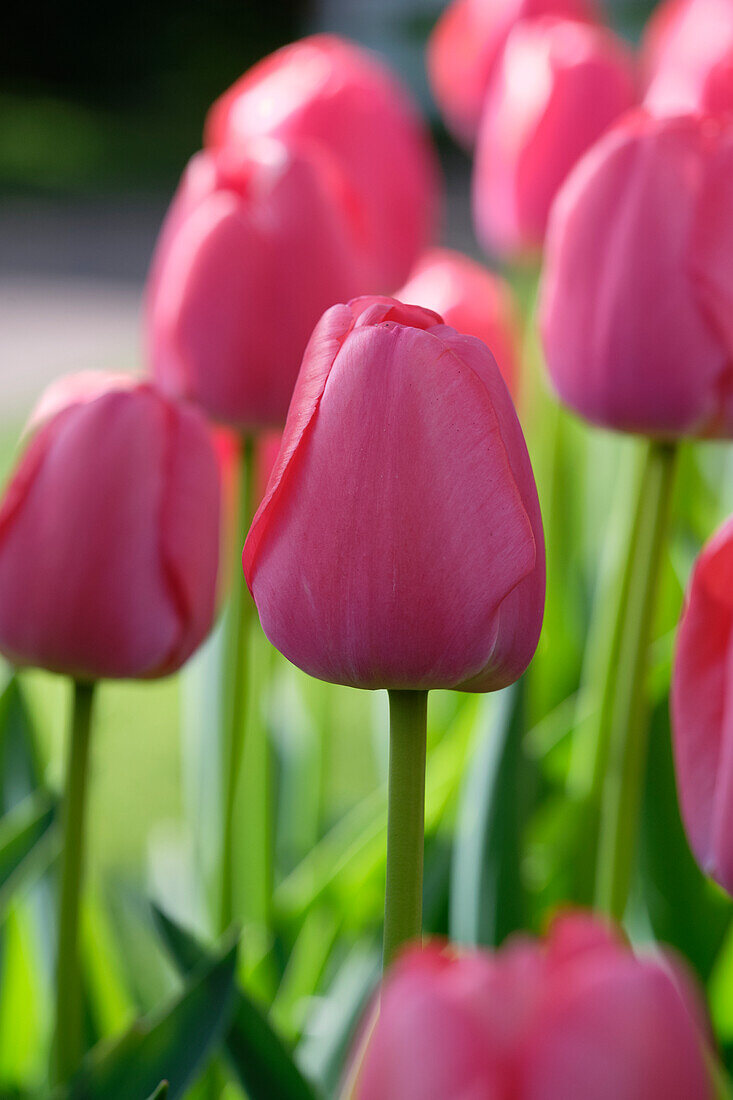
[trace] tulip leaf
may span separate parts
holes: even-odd
[[[667,701],[663,698],[654,709],[650,730],[649,757],[642,815],[640,861],[645,901],[655,936],[684,954],[704,981],[708,978],[733,914],[733,902],[710,883],[698,866],[689,848],[679,812],[674,771]]]
[[[34,727],[25,697],[17,678],[12,676],[0,695],[0,807],[4,813],[13,808],[38,788],[42,780]]]
[[[235,1005],[231,1025],[225,1038],[225,1046],[235,1073],[251,1100],[315,1100],[316,1094],[299,1070],[283,1042],[274,1030],[261,1010],[240,988],[235,992]],[[154,913],[161,935],[177,966],[185,973],[207,956],[192,935],[155,907]]]
[[[193,971],[179,996],[163,1011],[138,1021],[118,1040],[111,1045],[102,1043],[92,1051],[71,1083],[54,1094],[53,1100],[132,1100],[159,1094],[161,1080],[167,1081],[167,1100],[182,1098],[209,1056],[219,1043],[229,1024],[234,1006],[234,980],[237,950],[236,945],[228,945]]]
[[[50,794],[40,791],[29,796],[6,814],[0,821],[0,914],[3,912],[12,893],[16,889],[25,873],[33,867],[33,855],[39,855],[43,842],[47,840],[56,815],[56,802]]]
[[[169,1094],[169,1085],[168,1081],[162,1081],[160,1084],[150,1096],[147,1100],[166,1100]]]
[[[520,874],[526,760],[522,747],[525,707],[525,684],[521,680],[500,694],[493,721],[483,733],[464,780],[460,796],[453,852],[449,931],[452,941],[467,945],[497,946],[513,931],[522,926],[525,908],[525,899]]]

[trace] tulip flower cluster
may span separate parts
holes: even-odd
[[[514,258],[534,253],[542,246],[552,200],[572,167],[614,121],[638,101],[638,83],[633,58],[627,47],[607,28],[600,25],[593,6],[574,0],[490,4],[483,0],[453,0],[436,27],[429,47],[429,69],[437,102],[459,138],[476,145],[473,185],[473,206],[477,235],[488,251]]]
[[[394,289],[407,275],[429,240],[437,210],[438,171],[422,122],[404,90],[391,74],[365,52],[338,38],[319,35],[282,49],[250,70],[212,106],[205,127],[205,149],[190,162],[162,230],[152,266],[147,305],[147,352],[154,375],[166,391],[195,400],[209,415],[246,433],[283,424],[303,352],[313,326],[329,305],[368,291]]]
[[[572,437],[585,467],[581,508],[595,490],[593,427],[642,436],[637,491],[617,475],[632,504],[625,547],[602,535],[571,560],[564,505],[568,421],[520,361],[521,320],[508,278],[435,241],[440,175],[425,124],[400,81],[372,54],[336,36],[316,35],[280,49],[251,68],[216,100],[162,226],[148,278],[144,321],[148,379],[93,372],[57,381],[38,402],[0,506],[0,651],[13,668],[37,667],[70,678],[73,697],[60,827],[54,1033],[49,1086],[57,1097],[150,1094],[164,1077],[181,1098],[200,1071],[202,1095],[218,1096],[231,1076],[251,1096],[311,1095],[311,1086],[248,993],[272,1000],[272,1019],[301,1034],[301,1004],[317,1000],[341,950],[332,948],[353,894],[384,902],[384,920],[363,908],[370,946],[381,927],[383,984],[357,991],[369,1008],[351,1050],[344,1100],[712,1100],[728,1093],[703,998],[682,960],[642,938],[682,947],[701,978],[732,980],[722,925],[708,936],[674,924],[675,910],[721,907],[681,841],[681,896],[668,897],[653,871],[655,782],[645,775],[650,709],[647,669],[674,502],[674,477],[679,441],[733,438],[733,0],[663,0],[635,51],[608,27],[591,0],[451,0],[431,35],[426,62],[435,97],[451,131],[474,155],[471,202],[480,245],[504,262],[542,256],[536,320],[549,380],[559,401],[590,424]],[[85,816],[93,705],[99,680],[155,680],[178,671],[206,639],[225,600],[222,638],[209,648],[217,725],[195,731],[217,770],[215,873],[199,872],[195,912],[211,938],[247,920],[238,993],[233,952],[217,957],[164,917],[160,924],[188,986],[169,1013],[86,1060],[84,1019],[96,1016],[81,964]],[[733,894],[733,518],[704,547],[693,569],[676,638],[669,727],[664,706],[654,732],[673,757],[682,821],[700,868]],[[310,827],[294,869],[272,838],[286,815],[271,807],[269,703],[289,672],[266,641],[294,666],[328,685],[388,692],[389,759],[386,789],[345,823],[326,831],[344,808],[322,805],[322,758],[303,766],[314,721],[293,704],[296,766],[279,743],[277,796],[313,783]],[[443,750],[436,846],[450,844],[450,874],[438,866],[440,902],[423,922],[426,778]],[[581,564],[578,588],[599,590],[592,616],[580,610],[577,646],[556,645],[557,607],[571,621],[576,609],[560,588],[545,630],[545,509],[552,583]],[[22,860],[36,821],[0,824],[0,900]],[[428,737],[428,692],[461,692],[440,703],[457,718],[443,739]],[[240,833],[245,835],[260,890],[255,902],[237,878]],[[506,690],[501,730],[484,744],[484,719],[503,710],[465,696]],[[666,843],[676,843],[672,765],[662,817]],[[556,661],[573,696],[548,701]],[[561,906],[543,942],[527,936]],[[654,909],[659,896],[670,915],[660,934]],[[361,865],[345,885],[339,877],[356,852]],[[645,861],[638,858],[637,832],[646,813]],[[472,906],[469,936],[455,915]],[[348,1051],[352,1037],[342,1025],[336,1046]],[[537,484],[530,456],[544,451]],[[379,857],[386,800],[386,858]]]

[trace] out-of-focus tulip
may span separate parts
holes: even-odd
[[[671,705],[677,781],[682,814],[690,844],[700,866],[733,895],[733,722],[729,704],[733,667],[733,519],[729,519],[705,546],[694,568],[678,633],[672,683]]]
[[[417,303],[439,314],[447,324],[464,334],[478,337],[490,348],[510,392],[515,396],[518,383],[518,324],[510,288],[504,280],[468,257],[452,250],[435,248],[427,251],[414,268],[407,283],[395,295],[400,301]]]
[[[283,424],[302,356],[312,328],[325,308],[363,286],[363,275],[355,253],[348,209],[341,201],[338,172],[322,151],[297,152],[272,139],[260,139],[246,147],[197,154],[188,168],[161,234],[150,276],[147,315],[148,356],[156,381],[168,392],[195,400],[211,417],[244,431]]]
[[[551,15],[592,22],[596,8],[584,0],[452,0],[435,26],[428,44],[427,57],[428,74],[436,101],[448,125],[461,142],[470,146],[476,137],[485,97],[510,31],[520,21]]]
[[[667,0],[653,12],[642,44],[642,61],[646,82],[645,106],[655,114],[673,115],[692,111],[715,112],[733,112],[733,0]]]
[[[698,1004],[688,1001],[687,982],[680,982],[666,959],[637,957],[603,925],[589,917],[574,915],[556,920],[545,946],[528,939],[514,939],[495,955],[479,952],[460,954],[434,946],[409,950],[396,964],[382,991],[380,1014],[365,1055],[354,1092],[355,1100],[552,1100],[574,1097],[590,1100],[708,1100],[713,1096],[704,1061],[704,1041],[697,1024]]]
[[[518,678],[536,648],[544,606],[544,545],[538,501],[526,447],[511,400],[491,353],[478,339],[457,333],[431,311],[387,298],[366,297],[328,310],[312,335],[294,394],[278,461],[244,547],[244,568],[266,635],[293,663],[320,679],[366,688],[494,690]]]
[[[583,159],[562,190],[553,211],[541,288],[540,322],[550,375],[560,397],[580,414],[604,426],[669,438],[685,435],[730,435],[733,430],[733,321],[733,270],[729,262],[733,240],[733,208],[730,202],[730,174],[733,169],[733,136],[712,122],[694,118],[654,119],[640,112],[619,124]]]
[[[206,636],[214,616],[220,537],[220,474],[209,428],[196,411],[166,399],[152,385],[120,376],[74,375],[49,388],[30,424],[32,436],[6,490],[0,509],[0,649],[13,664],[38,666],[83,679],[162,676],[178,668]]]
[[[213,105],[205,126],[205,144],[216,147],[262,135],[272,135],[290,144],[319,145],[330,152],[348,180],[360,229],[360,242],[367,265],[367,282],[360,290],[391,290],[402,282],[431,235],[438,204],[438,169],[427,131],[405,88],[374,55],[336,36],[318,35],[288,45],[256,64]]]
[[[551,204],[559,188],[579,158],[636,99],[635,76],[630,52],[609,30],[573,21],[549,17],[517,25],[509,36],[481,118],[473,180],[473,209],[477,233],[487,250],[504,254],[521,254],[541,247]]]

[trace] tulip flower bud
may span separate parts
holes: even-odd
[[[729,519],[705,546],[694,567],[678,632],[671,691],[671,707],[678,793],[684,822],[691,847],[701,867],[733,895],[733,831],[731,825],[733,810],[733,734],[728,707],[733,666],[731,662],[733,635],[733,519]]]
[[[147,318],[148,355],[156,381],[168,392],[194,400],[213,418],[244,431],[283,425],[302,355],[313,325],[327,306],[358,289],[363,279],[352,245],[350,226],[336,190],[339,181],[332,164],[320,154],[302,155],[271,139],[261,139],[246,149],[199,154],[190,164],[161,235],[150,277]]]
[[[640,112],[621,122],[583,159],[563,188],[553,211],[540,294],[540,323],[550,376],[562,400],[585,417],[604,426],[666,438],[688,435],[730,435],[733,430],[733,408],[729,381],[733,352],[733,271],[729,261],[733,240],[733,212],[728,185],[733,164],[733,135],[699,118],[654,119]]]
[[[213,105],[206,123],[205,144],[213,148],[239,143],[264,134],[279,138],[291,147],[295,144],[325,148],[344,173],[351,190],[354,214],[361,227],[360,241],[368,274],[362,289],[391,290],[402,281],[431,235],[437,205],[438,169],[428,134],[407,92],[387,68],[368,52],[336,36],[316,35],[284,47],[251,68]]]
[[[209,429],[196,411],[169,401],[149,384],[111,375],[76,375],[53,385],[41,401],[30,427],[33,433],[0,504],[0,650],[13,664],[37,666],[81,679],[158,677],[176,670],[198,646],[211,627],[215,606],[220,530],[220,480],[218,464]]]
[[[569,20],[549,17],[517,25],[509,36],[482,113],[473,178],[473,208],[477,232],[486,249],[509,255],[531,251],[542,246],[551,203],[562,183],[579,158],[636,99],[634,70],[630,53],[610,31]]]
[[[369,296],[326,311],[307,348],[288,417],[280,455],[244,548],[244,568],[266,635],[287,658],[312,675],[328,681],[365,688],[493,690],[514,681],[526,667],[537,644],[544,604],[544,546],[540,513],[531,466],[513,405],[490,351],[479,340],[458,333],[427,309]]]
[[[429,40],[427,54],[427,67],[433,93],[446,122],[459,141],[468,146],[472,145],[478,131],[482,108],[492,77],[499,65],[502,52],[510,31],[517,23],[548,15],[591,22],[595,14],[594,6],[583,0],[465,0],[453,0],[440,17]]]
[[[704,1039],[697,1027],[698,1004],[690,1002],[687,987],[662,958],[638,958],[599,921],[574,914],[555,921],[545,946],[528,939],[513,939],[496,954],[476,951],[462,954],[436,946],[409,950],[395,965],[383,988],[379,1016],[357,1077],[353,1100],[480,1100],[557,1100],[574,1097],[592,1100],[711,1100],[712,1092],[704,1060]]]
[[[655,115],[672,115],[698,111],[717,113],[733,111],[733,4],[728,0],[665,0],[652,13],[642,44],[642,63],[646,80],[645,107]]]
[[[474,336],[483,341],[492,352],[510,392],[515,396],[518,384],[518,325],[510,287],[505,281],[468,257],[448,249],[432,248],[423,255],[413,270],[408,281],[396,295],[403,302],[415,302],[439,314],[447,324],[464,334]]]

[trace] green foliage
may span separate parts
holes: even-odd
[[[49,835],[56,816],[56,801],[49,793],[39,790],[14,807],[0,821],[0,918],[5,910],[13,892],[18,890],[29,873],[51,855],[53,838]]]
[[[315,1093],[298,1069],[283,1043],[253,1000],[239,988],[235,995],[235,1004],[231,1025],[223,1041],[235,1073],[251,1100],[269,1100],[274,1097],[284,1100],[315,1100]],[[163,938],[175,961],[182,971],[186,972],[206,958],[206,954],[196,942],[194,938],[159,910],[155,910],[155,916]]]
[[[134,1096],[147,1097],[164,1078],[168,1083],[166,1096],[173,1100],[182,1097],[226,1031],[234,1008],[234,979],[237,949],[234,945],[226,947],[195,970],[179,995],[170,1005],[150,1018],[138,1021],[120,1038],[109,1044],[104,1044],[92,1051],[68,1087],[57,1090],[52,1100],[130,1100]]]

